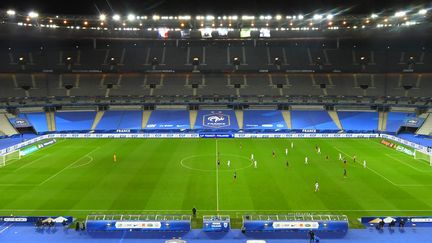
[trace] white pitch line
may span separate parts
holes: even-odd
[[[98,147],[94,149],[85,155],[81,157],[61,170],[55,174],[51,176],[42,182],[37,185],[40,186],[44,184],[61,173],[65,170],[71,167],[75,164],[77,163],[83,158],[90,155],[90,154],[99,149],[101,148],[99,147]]]
[[[43,156],[30,162],[30,163],[25,164],[18,168],[13,171],[14,172],[16,172],[36,162],[50,155],[51,154],[47,154]]]
[[[386,177],[376,171],[372,169],[369,166],[365,167],[377,175],[381,177],[393,185],[397,187],[400,186],[396,184]],[[351,158],[354,158],[341,150],[335,147],[335,149]]]
[[[429,172],[432,170],[422,170],[415,167],[397,158],[391,155],[387,154],[385,154],[389,157],[405,165],[410,167],[415,170],[419,172],[426,173],[424,172]]]
[[[215,162],[216,170],[216,195],[217,193],[216,197],[217,211],[219,211],[219,194],[218,177],[218,172],[219,174],[218,166],[218,162],[217,164],[218,158],[218,141],[216,138],[216,144],[215,142],[216,150],[216,158]]]
[[[90,164],[92,161],[93,163],[94,158],[91,156],[85,156],[90,159],[88,162],[83,164],[71,167],[72,168],[74,169],[77,168]]]
[[[366,169],[370,170],[371,171],[377,175],[381,177],[393,185],[397,187],[431,187],[432,185],[430,184],[397,184],[393,182],[389,179],[383,175],[367,166]],[[337,148],[335,148],[335,149],[351,158],[353,158],[353,157],[344,152]]]

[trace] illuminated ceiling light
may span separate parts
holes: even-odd
[[[373,19],[378,18],[378,15],[376,14],[371,14],[371,18]]]
[[[331,22],[328,22],[328,24],[329,26],[333,25],[333,22],[329,21]]]
[[[130,21],[134,21],[136,18],[137,17],[133,14],[129,14],[127,17],[128,20]]]
[[[253,16],[250,16],[244,15],[240,18],[243,20],[252,20],[256,17]]]
[[[406,13],[405,11],[398,11],[400,12],[396,12],[394,16],[397,17],[403,17],[407,14]]]
[[[327,20],[332,20],[334,16],[332,14],[328,14],[326,17]]]
[[[343,21],[343,25],[346,25],[348,23],[345,21]]]
[[[318,14],[315,14],[313,17],[314,20],[319,20],[323,18],[323,16]]]
[[[276,17],[276,20],[281,20],[282,18],[282,16],[280,15],[276,15],[275,19]]]
[[[298,15],[298,19],[300,20],[304,19],[304,16],[302,15]]]
[[[7,10],[7,12],[6,12],[8,16],[13,16],[17,13],[13,10]]]
[[[106,15],[105,14],[101,14],[99,17],[99,20],[104,21],[106,20]]]
[[[427,9],[422,9],[420,10],[419,10],[418,14],[422,15],[426,15],[428,11]]]
[[[51,19],[50,18],[49,23],[53,23],[53,20]]]
[[[84,25],[88,25],[88,21],[84,21]]]
[[[180,26],[183,27],[185,26],[184,23],[181,23]]]
[[[211,15],[207,15],[205,18],[207,19],[205,20],[214,20],[215,18],[215,17]]]
[[[158,15],[153,15],[152,18],[154,20],[159,20],[160,18],[160,16]]]
[[[254,27],[254,23],[251,23],[251,26]]]
[[[116,14],[111,18],[115,21],[119,21],[121,17],[119,16],[121,15]]]
[[[67,24],[67,21],[65,20],[62,22],[65,24]]]
[[[39,15],[37,12],[31,11],[28,13],[28,17],[33,18],[37,18]]]

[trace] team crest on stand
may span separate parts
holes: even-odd
[[[230,116],[222,113],[223,112],[212,112],[211,114],[207,114],[203,116],[203,126],[214,128],[218,128],[230,126]]]

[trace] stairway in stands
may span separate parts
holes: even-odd
[[[143,112],[142,123],[141,128],[144,129],[146,128],[147,124],[152,112],[151,110],[144,110]]]
[[[8,136],[16,134],[18,134],[18,132],[16,130],[9,121],[9,120],[6,114],[0,114],[0,133],[4,133],[3,134]]]
[[[286,110],[284,110],[283,112],[282,110],[282,115],[286,124],[288,128],[288,129],[292,129],[291,116],[291,115],[290,111]]]
[[[197,116],[197,111],[195,110],[190,110],[189,112],[190,128],[193,129],[195,125]]]
[[[378,129],[380,131],[385,131],[387,127],[388,113],[389,112],[385,112],[381,111],[379,112]]]
[[[242,110],[236,110],[235,113],[236,116],[239,129],[243,129],[243,115],[244,115]]]
[[[96,115],[92,125],[91,130],[95,130],[97,126],[102,118],[105,112],[106,111],[98,111]]]
[[[342,125],[339,119],[339,117],[336,111],[333,111],[329,110],[328,113],[331,118],[338,128],[338,129],[343,130]]]
[[[55,113],[55,112],[50,111],[46,111],[45,113],[47,121],[48,129],[50,131],[56,131]]]
[[[420,135],[432,135],[432,113],[428,113],[426,118],[424,122],[420,128],[418,129],[416,133]]]

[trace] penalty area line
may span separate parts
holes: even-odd
[[[78,163],[81,159],[86,157],[90,155],[92,153],[101,148],[99,146],[88,153],[76,160],[72,163],[67,166],[55,174],[51,176],[45,180],[38,184],[38,186],[40,186],[44,184],[50,180],[57,176],[61,173],[67,169],[71,168],[74,164]]]

